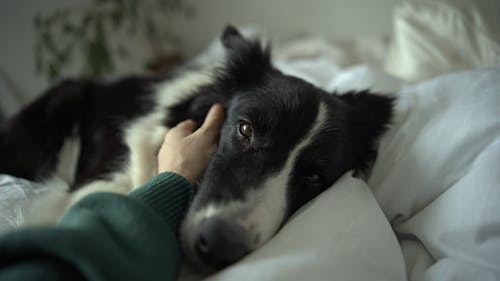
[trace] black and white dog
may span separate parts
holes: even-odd
[[[234,27],[227,27],[220,38],[226,51],[226,60],[216,68],[185,70],[165,79],[135,77],[108,84],[82,80],[63,82],[50,90],[4,125],[1,132],[0,147],[0,172],[37,181],[58,177],[67,183],[69,190],[43,206],[55,216],[59,215],[66,206],[89,192],[100,191],[126,192],[142,184],[156,173],[155,155],[168,128],[189,117],[201,124],[210,106],[215,103],[222,103],[226,110],[226,119],[222,129],[218,149],[209,165],[199,186],[198,191],[182,225],[181,236],[186,255],[201,267],[219,269],[236,261],[269,240],[297,209],[329,187],[347,170],[364,170],[375,157],[377,140],[391,120],[393,99],[365,91],[340,95],[331,94],[300,79],[285,75],[272,66],[269,49],[256,40],[245,39]]]

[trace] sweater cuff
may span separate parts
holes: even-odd
[[[141,187],[134,190],[129,193],[129,196],[147,205],[174,229],[178,229],[181,220],[192,198],[193,189],[190,183],[183,177],[177,174],[170,172],[165,172],[154,177]]]

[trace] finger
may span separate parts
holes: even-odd
[[[191,134],[192,134],[193,131],[196,125],[196,124],[193,120],[189,119],[181,122],[177,124],[174,128],[170,129],[165,138],[170,137],[179,138],[183,138]]]
[[[223,106],[219,104],[214,104],[210,109],[201,128],[201,129],[214,134],[214,135],[218,135],[224,121],[225,117]]]

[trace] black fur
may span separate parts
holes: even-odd
[[[79,160],[72,190],[90,181],[104,177],[115,169],[129,151],[123,141],[121,128],[127,123],[151,110],[154,105],[150,97],[151,89],[154,79],[142,77],[132,77],[113,83],[104,83],[88,80],[66,80],[53,87],[7,122],[0,133],[0,153],[2,157],[0,164],[0,172],[36,181],[43,180],[53,173],[57,163],[57,156],[65,139],[72,136],[79,137],[81,142],[81,156]]]
[[[0,133],[0,154],[3,158],[0,162],[0,172],[32,180],[40,180],[52,173],[57,161],[57,153],[63,144],[64,139],[73,134],[74,125],[81,117],[81,106],[85,98],[85,82],[73,81],[66,81],[49,90],[5,124]]]

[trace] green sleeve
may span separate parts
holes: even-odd
[[[178,247],[176,234],[179,223],[191,199],[192,187],[184,178],[173,173],[164,173],[155,177],[142,187],[133,191],[127,196],[109,193],[95,193],[84,198],[68,210],[56,227],[45,227],[29,228],[9,233],[0,238],[0,280],[175,280],[180,266],[180,252]]]

